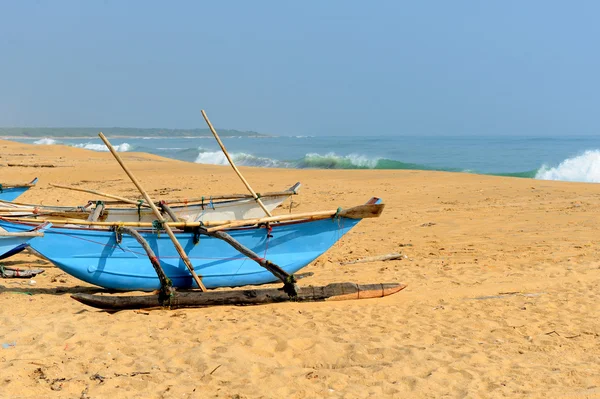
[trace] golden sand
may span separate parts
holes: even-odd
[[[409,287],[394,296],[372,300],[317,303],[291,303],[246,307],[220,307],[184,310],[125,311],[112,314],[84,306],[70,298],[71,293],[96,290],[27,252],[4,261],[6,265],[47,269],[33,280],[0,279],[0,356],[0,398],[236,398],[505,397],[600,398],[600,189],[598,185],[422,171],[240,169],[258,193],[283,189],[301,180],[303,189],[293,200],[293,211],[329,210],[363,203],[373,195],[383,198],[387,206],[381,218],[365,220],[304,271],[315,275],[299,281],[303,285],[350,281],[358,283],[403,282]],[[80,205],[93,196],[49,187],[48,183],[75,185],[132,197],[138,192],[109,154],[61,146],[36,146],[0,141],[0,182],[23,182],[39,176],[41,182],[18,200],[49,205]],[[244,192],[244,187],[229,167],[198,165],[137,153],[123,153],[124,159],[153,197],[177,197]],[[340,266],[344,261],[401,251],[409,259]],[[7,163],[55,164],[55,168],[6,167]]]

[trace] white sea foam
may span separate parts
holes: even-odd
[[[107,147],[106,146],[102,144],[90,143],[83,143],[79,144],[75,144],[74,147],[82,148],[90,150],[103,152],[107,152],[109,151]],[[132,147],[129,143],[124,143],[117,145],[113,145],[116,151],[121,152],[123,152],[130,151]]]
[[[239,165],[249,166],[272,167],[287,167],[282,162],[268,158],[257,157],[250,154],[242,153],[232,153],[230,155],[234,162]],[[222,151],[205,151],[201,149],[194,163],[220,165],[227,165],[228,161]]]
[[[353,154],[341,156],[332,152],[324,155],[313,153],[308,153],[301,159],[294,161],[285,161],[251,155],[244,153],[233,153],[231,156],[235,163],[239,165],[278,168],[308,168],[341,169],[364,168],[375,168],[380,159],[378,158],[369,158],[363,155]],[[222,165],[227,165],[228,161],[223,153],[219,151],[206,151],[201,148],[195,161],[196,163]]]
[[[227,164],[227,160],[225,156],[222,152],[203,152],[201,151],[196,158],[195,163],[205,164],[222,165]]]
[[[40,139],[33,142],[33,144],[44,145],[50,145],[57,144],[57,141],[54,139],[45,137],[45,138]]]
[[[338,168],[342,169],[349,168],[375,168],[380,158],[371,158],[358,154],[351,154],[343,156],[331,152],[324,155],[313,153],[306,154],[300,165],[302,167],[313,167],[320,168],[324,167],[329,168]]]
[[[536,179],[545,180],[554,180],[580,182],[589,182],[600,183],[600,150],[587,150],[583,154],[565,160],[556,167],[549,167],[545,165],[540,168],[536,175]]]

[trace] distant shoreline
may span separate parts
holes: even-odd
[[[37,136],[33,137],[29,136],[0,136],[0,139],[6,140],[23,139],[39,140],[46,138],[66,140],[93,139],[99,138],[96,136],[60,136],[46,135],[44,136]],[[105,135],[109,138],[124,139],[128,138],[131,139],[172,139],[176,138],[193,139],[213,139],[213,136],[138,136],[116,135],[110,135]],[[256,135],[226,135],[222,138],[272,138],[278,136]]]

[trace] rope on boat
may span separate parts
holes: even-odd
[[[193,231],[193,244],[196,245],[200,242],[201,229],[204,229],[204,226],[202,222],[200,222],[200,225],[194,228]]]
[[[164,229],[164,223],[161,221],[157,220],[153,220],[152,223],[152,229],[161,231],[160,230]]]
[[[120,244],[122,241],[122,232],[124,225],[121,224],[121,225],[114,226],[115,238],[117,244]]]
[[[342,207],[338,207],[335,214],[334,214],[332,218],[334,219],[338,218],[340,213],[343,209]]]
[[[141,206],[143,205],[144,201],[143,199],[139,200],[138,199],[137,209],[138,217],[138,221],[142,222],[141,221]]]

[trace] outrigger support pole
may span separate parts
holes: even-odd
[[[134,228],[124,227],[116,227],[116,233],[124,232],[136,239],[145,250],[150,261],[158,276],[161,286],[158,299],[161,305],[168,305],[173,295],[175,295],[175,291],[172,285],[172,281],[167,277],[162,268],[158,259],[148,243]]]
[[[205,228],[197,227],[194,231],[201,234],[220,239],[226,242],[243,255],[256,262],[262,267],[266,269],[279,279],[284,283],[283,291],[293,298],[298,295],[299,289],[293,274],[289,274],[279,266],[268,260],[261,257],[253,251],[243,245],[226,232],[220,231],[208,232]]]
[[[171,218],[173,222],[179,222],[179,220],[173,210],[168,206],[166,202],[161,200],[159,204],[160,208]]]

